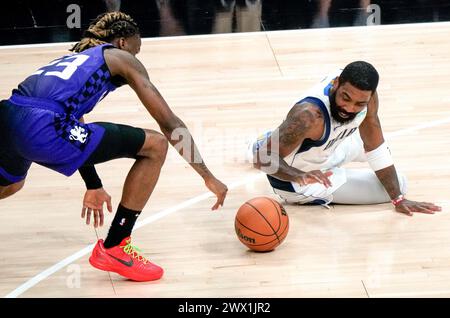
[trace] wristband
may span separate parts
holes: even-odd
[[[368,162],[373,171],[377,171],[385,168],[390,166],[394,164],[390,151],[386,143],[383,143],[377,148],[371,151],[366,153],[367,159]]]
[[[405,196],[401,194],[399,196],[392,200],[391,201],[394,206],[398,206],[398,205],[407,198],[403,197]]]

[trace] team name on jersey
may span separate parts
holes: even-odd
[[[348,137],[354,133],[358,128],[359,127],[354,127],[350,129],[346,129],[339,133],[338,136],[330,140],[329,141],[325,147],[324,150],[326,150],[330,148],[338,141]]]

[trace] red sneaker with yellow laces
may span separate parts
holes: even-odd
[[[148,281],[157,280],[161,278],[164,272],[162,268],[152,263],[140,254],[140,250],[134,246],[131,245],[131,237],[127,237],[117,246],[108,249],[104,247],[103,240],[99,240],[93,250],[92,254],[89,259],[90,264],[94,267],[101,270],[118,273],[118,274],[135,281]]]

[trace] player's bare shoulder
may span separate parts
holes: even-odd
[[[110,71],[112,76],[120,76],[131,86],[137,82],[145,82],[145,87],[149,83],[148,78],[149,80],[148,74],[143,64],[133,55],[126,51],[119,49],[115,48],[111,48],[104,51],[104,58],[107,65]]]
[[[299,103],[293,106],[289,112],[286,121],[290,123],[293,128],[294,126],[296,130],[302,132],[305,138],[309,138],[314,140],[318,139],[322,136],[324,125],[324,119],[322,111],[320,110],[318,106],[310,103],[305,102],[303,103]]]
[[[301,103],[293,106],[287,115],[285,121],[280,125],[278,129],[280,145],[280,153],[286,155],[289,153],[307,138],[311,139],[320,138],[319,133],[323,132],[324,123],[322,114],[318,107],[312,104],[305,103]]]
[[[109,48],[104,51],[104,58],[107,65],[110,71],[112,76],[116,75],[120,75],[126,77],[127,73],[134,71],[140,72],[143,68],[145,70],[142,64],[138,59],[128,52],[117,48]]]
[[[104,58],[107,65],[110,71],[112,76],[119,75],[125,77],[127,70],[133,62],[132,60],[135,59],[131,54],[123,50],[116,48],[109,48],[104,51]]]
[[[302,102],[294,105],[288,114],[288,117],[292,115],[295,120],[295,118],[299,120],[305,120],[309,123],[313,123],[316,124],[321,121],[323,121],[323,114],[319,107],[317,105],[310,103],[306,102]]]

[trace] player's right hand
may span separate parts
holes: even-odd
[[[333,173],[334,172],[330,171],[323,172],[319,170],[311,170],[313,171],[305,172],[298,177],[296,178],[296,182],[300,184],[302,186],[310,184],[317,183],[323,184],[327,188],[332,186],[332,184],[329,178]]]

